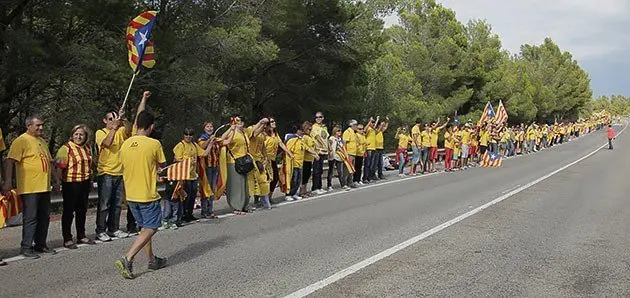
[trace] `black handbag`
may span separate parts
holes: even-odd
[[[254,163],[253,158],[249,155],[249,151],[247,137],[243,132],[243,136],[246,144],[247,149],[247,153],[244,157],[234,158],[234,157],[231,151],[230,150],[230,154],[235,161],[235,169],[237,173],[244,175],[246,175],[254,169]]]

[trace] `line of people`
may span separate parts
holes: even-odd
[[[238,214],[246,214],[258,208],[272,209],[270,199],[278,185],[289,201],[333,191],[333,179],[336,175],[341,189],[348,190],[383,179],[384,133],[388,128],[388,119],[371,119],[364,124],[352,119],[344,131],[341,126],[326,127],[324,113],[315,113],[313,122],[307,121],[294,126],[291,132],[280,138],[274,117],[266,117],[247,127],[242,116],[234,115],[229,123],[216,129],[211,121],[203,123],[203,132],[195,139],[195,129],[185,128],[181,141],[173,147],[174,162],[190,161],[186,179],[167,181],[166,195],[160,200],[150,173],[140,171],[145,177],[124,177],[124,173],[134,170],[136,160],[128,160],[126,167],[123,146],[130,152],[149,150],[155,154],[147,163],[156,173],[163,162],[160,154],[162,147],[143,139],[128,141],[136,136],[150,136],[153,124],[152,115],[146,111],[146,104],[152,93],[145,91],[137,109],[134,124],[126,120],[123,111],[108,111],[102,121],[105,126],[94,134],[97,156],[92,157],[91,130],[85,125],[75,126],[67,143],[63,144],[53,158],[43,137],[44,122],[39,116],[31,116],[26,119],[26,132],[14,140],[10,147],[3,178],[2,191],[6,196],[14,187],[13,180],[15,176],[17,193],[23,202],[23,234],[20,253],[26,258],[38,258],[40,253],[56,253],[46,245],[49,221],[51,191],[61,191],[63,196],[62,231],[65,248],[76,249],[78,244],[95,244],[94,240],[87,237],[85,229],[86,214],[93,176],[92,164],[95,159],[98,196],[95,237],[104,242],[138,233],[138,228],[155,232],[159,227],[173,229],[198,218],[193,215],[196,199],[200,197],[202,218],[216,218],[212,203],[226,194],[228,205]],[[409,132],[403,126],[395,134],[398,144],[396,157],[401,177],[407,162],[411,162],[410,175],[437,171],[439,134],[444,130],[445,170],[452,171],[473,165],[487,151],[505,155],[526,154],[560,143],[602,127],[605,122],[603,118],[540,126],[536,124],[509,127],[505,124],[498,125],[488,122],[482,127],[473,125],[471,120],[464,124],[451,124],[448,117],[445,122],[422,123],[419,119]],[[131,273],[130,265],[138,247],[135,243],[127,257],[116,262]],[[127,232],[120,230],[121,206],[128,201]],[[164,265],[165,260],[152,256],[154,269]],[[329,164],[325,188],[323,179],[325,160]],[[155,212],[156,200],[159,216],[151,213],[150,221],[144,212]],[[150,243],[151,233],[138,241]],[[72,235],[71,228],[74,219],[76,238]],[[411,147],[412,157],[407,156]],[[228,128],[219,135],[223,127]]]
[[[482,125],[474,125],[470,118],[467,123],[449,123],[450,117],[445,123],[441,124],[439,119],[435,122],[422,124],[421,119],[417,120],[410,133],[407,127],[398,127],[395,137],[398,141],[396,157],[400,176],[423,174],[436,171],[435,164],[438,159],[437,148],[440,130],[445,130],[443,135],[444,153],[444,170],[448,172],[467,168],[479,164],[481,158],[486,152],[493,153],[506,157],[532,153],[555,145],[564,143],[580,136],[603,128],[608,121],[604,116],[599,118],[586,120],[582,119],[575,122],[563,122],[550,125],[533,123],[529,125],[522,124],[515,126],[508,126],[506,122],[498,124],[488,120]],[[409,173],[403,173],[408,163],[412,164]],[[412,157],[408,155],[411,148]]]

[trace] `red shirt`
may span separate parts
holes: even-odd
[[[608,139],[613,139],[615,135],[615,132],[613,128],[611,127],[609,127],[607,132],[608,136]]]

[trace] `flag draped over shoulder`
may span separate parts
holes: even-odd
[[[507,121],[508,119],[508,115],[506,110],[501,100],[500,101],[497,110],[496,116],[494,120],[495,123],[497,124],[501,124]]]
[[[288,153],[285,152],[283,155],[283,161],[282,166],[280,170],[279,177],[279,183],[281,192],[288,194],[290,190],[293,170],[293,158],[290,157]],[[297,136],[293,135],[286,141],[286,145],[288,149],[288,151],[293,152],[299,140]]]
[[[128,54],[128,61],[134,72],[138,72],[141,66],[147,68],[153,68],[156,62],[154,57],[155,51],[152,41],[150,41],[151,31],[155,22],[157,11],[147,11],[140,14],[129,23],[126,31],[126,35]]]
[[[481,167],[498,167],[502,165],[502,155],[495,153],[486,151],[483,156],[481,164]]]
[[[488,102],[484,108],[484,110],[478,122],[478,125],[481,126],[487,121],[492,119],[495,118],[495,114],[491,104]]]
[[[0,228],[4,227],[8,219],[15,216],[19,215],[22,211],[22,202],[19,196],[15,190],[11,190],[7,196],[0,194]]]
[[[176,163],[170,167],[167,171],[167,179],[173,181],[185,180],[189,180],[190,178],[191,167],[192,161],[191,163],[192,158],[188,158]]]
[[[227,146],[221,146],[219,152],[219,156],[218,175],[216,187],[214,191],[214,199],[219,200],[224,193],[226,189],[227,185]]]
[[[337,148],[336,152],[342,159],[344,163],[344,165],[348,170],[349,173],[355,173],[354,163],[351,160],[349,156],[346,151],[345,146],[337,146]]]

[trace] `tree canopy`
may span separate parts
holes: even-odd
[[[83,0],[51,1],[9,0],[0,2],[0,128],[11,137],[22,131],[23,121],[28,114],[39,113],[45,118],[52,149],[65,140],[73,124],[84,123],[95,129],[106,111],[119,108],[132,74],[127,62],[124,34],[127,23],[140,12],[149,9],[159,11],[152,38],[156,48],[156,67],[142,71],[133,86],[127,112],[131,115],[143,89],[153,91],[150,106],[158,116],[158,126],[167,149],[179,139],[183,128],[190,126],[200,131],[203,121],[212,120],[217,124],[233,113],[239,113],[252,122],[265,115],[275,115],[282,131],[298,121],[309,119],[321,109],[332,122],[342,123],[351,118],[362,119],[378,115],[390,117],[394,125],[409,124],[418,118],[428,122],[457,112],[463,117],[478,118],[485,103],[503,101],[513,122],[572,120],[602,108],[621,113],[628,111],[628,100],[623,96],[593,100],[589,76],[567,51],[562,50],[549,37],[539,45],[523,45],[519,53],[509,53],[502,49],[500,39],[485,20],[473,20],[464,25],[457,20],[455,12],[433,0],[243,0],[182,1],[166,0]],[[394,13],[400,17],[400,24],[385,29],[383,17]]]

